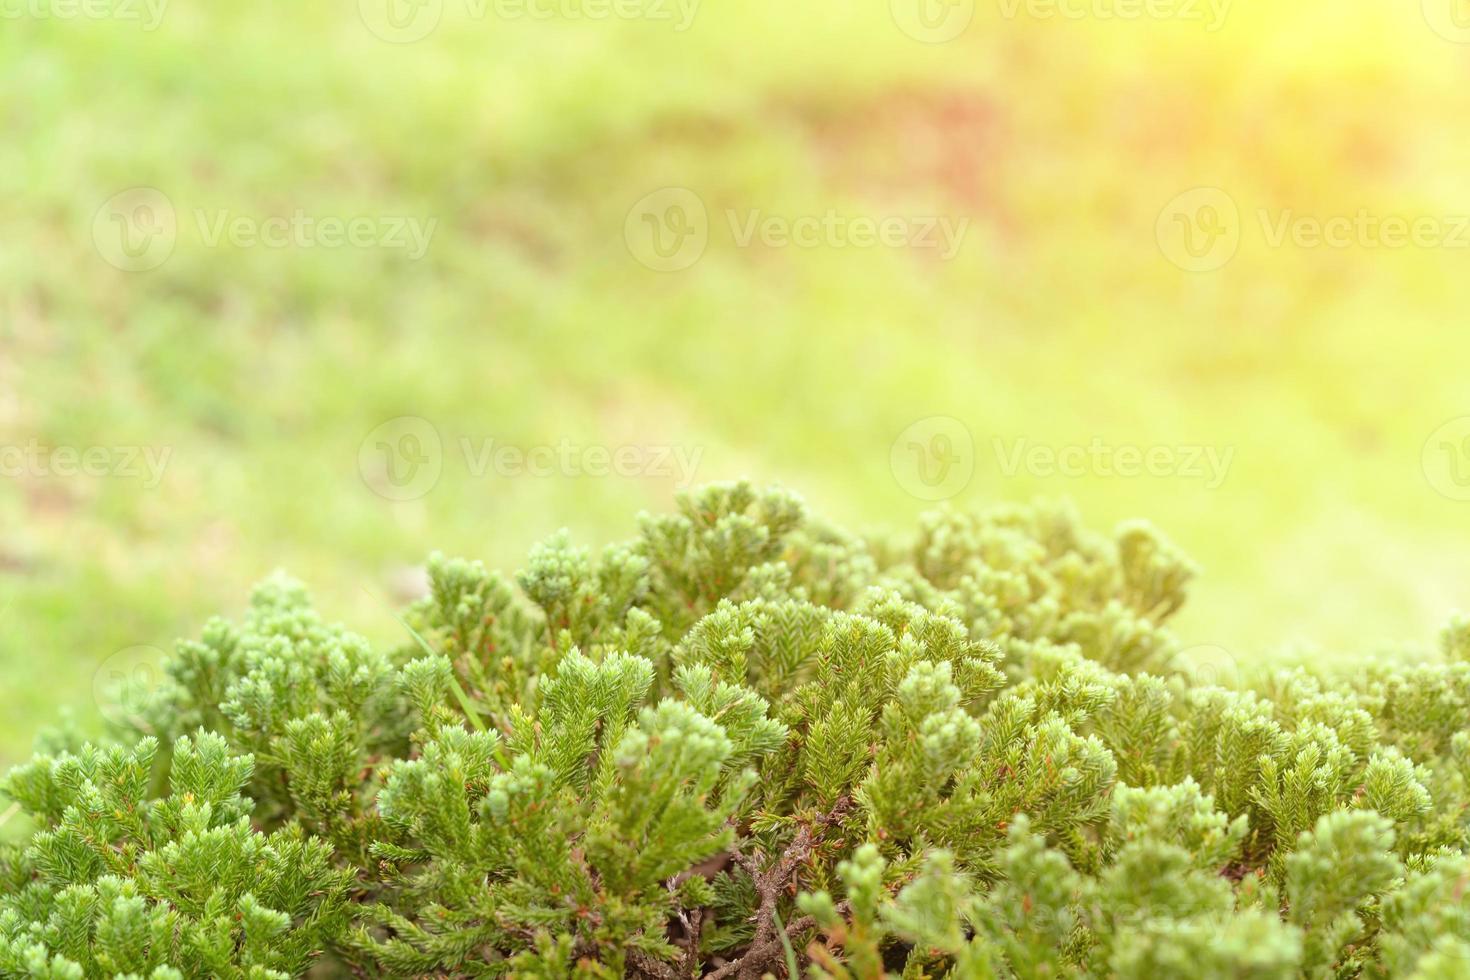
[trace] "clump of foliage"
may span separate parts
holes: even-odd
[[[280,576],[260,586],[240,623],[213,622],[178,649],[133,727],[106,744],[58,745],[0,783],[36,828],[29,841],[0,851],[0,977],[506,976],[511,977],[1152,977],[1461,977],[1470,970],[1470,624],[1451,624],[1440,661],[1340,677],[1298,670],[1228,687],[1204,682],[1166,628],[1194,574],[1191,564],[1149,526],[1128,524],[1110,539],[1084,531],[1069,511],[1043,508],[928,514],[910,539],[864,539],[819,523],[792,494],[734,483],[681,496],[677,514],[643,517],[639,538],[595,554],[560,535],[534,550],[522,572],[506,579],[476,562],[433,556],[430,593],[404,613],[404,644],[384,651],[316,615],[302,587]]]

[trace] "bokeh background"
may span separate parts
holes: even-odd
[[[64,704],[95,715],[94,687],[136,648],[163,648],[243,604],[249,585],[279,566],[306,580],[327,612],[377,639],[398,638],[389,610],[417,588],[416,564],[435,548],[514,568],[531,544],[563,525],[589,544],[631,534],[636,510],[666,508],[679,484],[746,475],[795,487],[822,513],[857,526],[907,527],[924,507],[1068,498],[1095,527],[1147,516],[1197,558],[1203,569],[1179,632],[1252,664],[1425,652],[1450,612],[1470,605],[1470,13],[1452,0],[1355,5],[1255,0],[702,0],[209,0],[9,0],[0,24],[0,761],[13,760]]]

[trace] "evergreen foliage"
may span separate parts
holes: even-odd
[[[1194,677],[1165,623],[1182,605],[1194,568],[1153,529],[1129,523],[1110,539],[1084,531],[1069,511],[1044,507],[926,514],[912,539],[864,538],[821,524],[790,493],[733,483],[682,495],[676,514],[643,517],[638,539],[594,553],[559,535],[535,549],[522,572],[507,579],[472,561],[432,556],[429,594],[405,612],[403,644],[383,651],[315,614],[301,585],[277,576],[257,589],[240,623],[210,622],[199,640],[182,642],[132,729],[93,744],[63,743],[0,781],[34,827],[30,839],[0,850],[0,976],[41,978],[383,976],[640,977],[1148,977],[1463,977],[1470,969],[1470,626],[1452,623],[1439,661],[1345,676],[1296,670],[1231,689]]]

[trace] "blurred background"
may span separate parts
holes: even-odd
[[[389,611],[418,588],[417,564],[434,548],[514,569],[532,543],[564,525],[588,544],[630,535],[638,509],[665,509],[681,485],[744,475],[797,488],[819,512],[858,527],[910,527],[922,508],[1068,498],[1095,528],[1147,516],[1202,564],[1180,634],[1252,663],[1428,650],[1452,610],[1470,608],[1470,54],[1470,10],[1451,0],[1360,5],[1252,0],[743,0],[257,0],[3,0],[0,50],[0,763],[15,759],[63,704],[95,715],[98,685],[243,605],[250,585],[278,566],[307,581],[324,610],[378,640],[400,638]]]

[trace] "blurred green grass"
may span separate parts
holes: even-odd
[[[114,21],[8,20],[1,35],[0,444],[168,448],[163,482],[47,475],[0,479],[0,713],[0,761],[16,757],[61,704],[89,708],[95,673],[114,650],[195,634],[208,614],[238,610],[250,584],[280,565],[309,582],[326,611],[383,640],[396,628],[376,596],[395,596],[408,569],[435,547],[513,568],[531,543],[563,525],[588,542],[631,534],[636,510],[668,507],[674,479],[475,476],[457,451],[459,438],[516,445],[677,445],[700,452],[699,480],[748,475],[797,487],[819,511],[858,525],[908,526],[923,507],[890,466],[890,445],[908,425],[934,415],[962,419],[975,441],[975,474],[954,505],[1069,496],[1094,526],[1146,515],[1179,541],[1206,569],[1179,627],[1190,642],[1222,644],[1243,659],[1364,656],[1397,641],[1426,646],[1451,610],[1470,606],[1470,505],[1440,495],[1420,464],[1425,441],[1445,420],[1470,415],[1464,250],[1270,247],[1256,214],[1470,214],[1465,119],[1470,50],[1434,35],[1416,10],[1234,7],[1218,34],[1197,24],[1009,19],[984,6],[960,40],[928,46],[902,34],[884,3],[700,5],[689,31],[638,21],[474,21],[452,2],[437,32],[413,45],[375,38],[351,4],[220,3],[168,6],[157,32]],[[209,247],[192,218],[195,208],[261,218],[300,210],[322,217],[405,215],[438,222],[422,260],[388,249]],[[830,209],[852,216],[962,215],[969,229],[953,260],[919,249],[736,246],[725,214],[822,215]],[[1112,445],[1233,447],[1227,480],[1003,473],[993,441],[1085,446],[1096,437]],[[1182,272],[1163,255],[1153,227],[1169,199],[1196,185],[1224,188],[1242,213],[1240,253],[1214,273]],[[114,193],[142,185],[163,191],[181,215],[177,248],[160,268],[131,274],[106,263],[92,240],[93,215]],[[634,202],[660,187],[689,188],[709,210],[710,244],[690,269],[660,274],[635,262],[623,229]],[[444,441],[444,472],[431,493],[398,503],[375,493],[358,467],[362,441],[386,419],[428,419]]]

